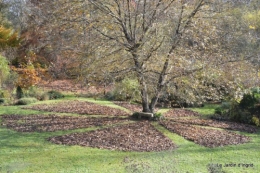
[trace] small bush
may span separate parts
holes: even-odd
[[[154,115],[154,119],[155,121],[162,120],[165,118],[162,114],[163,113],[155,113]]]
[[[44,95],[44,91],[36,87],[32,86],[33,87],[28,88],[30,89],[24,90],[24,97],[33,97],[39,99],[37,100],[42,100],[42,96]]]
[[[24,98],[24,94],[22,89],[19,85],[16,90],[16,95],[17,99],[21,99],[23,96]]]
[[[115,87],[111,92],[107,92],[105,95],[105,98],[109,100],[126,101],[138,101],[141,99],[140,96],[139,84],[137,80],[128,78],[126,78],[121,81],[117,83],[116,83]]]
[[[45,94],[42,94],[40,98],[38,99],[42,101],[46,100],[50,100],[49,94],[47,93],[43,93]]]
[[[35,98],[22,98],[18,100],[16,104],[19,105],[26,105],[37,102],[38,100]]]
[[[217,107],[216,109],[215,107],[215,112],[214,113],[219,115],[223,115],[224,111],[225,112],[223,108],[221,107]]]
[[[108,100],[115,100],[115,97],[113,92],[111,91],[110,91],[106,93],[104,97]]]
[[[254,116],[253,115],[252,121],[255,125],[260,127],[260,119],[258,117]]]
[[[139,115],[139,113],[138,112],[134,112],[131,117],[134,119],[138,119]]]
[[[257,109],[257,100],[254,95],[255,94],[245,94],[239,104],[237,101],[227,102],[223,102],[221,106],[215,109],[215,113],[216,115],[211,118],[217,119],[228,120],[229,120],[242,123],[251,124],[255,124],[257,123],[253,122],[253,115],[258,112],[260,111],[258,110]],[[254,119],[255,121],[257,120],[255,119]]]
[[[0,105],[4,104],[6,102],[5,98],[0,98]]]
[[[51,91],[48,92],[49,98],[51,100],[63,98],[65,96],[63,94],[57,91],[53,91],[55,90]]]
[[[10,91],[4,89],[0,89],[0,98],[10,98],[11,96],[11,95]]]
[[[230,109],[232,105],[232,103],[230,102],[222,102],[221,104],[221,108],[224,109]]]
[[[254,108],[254,107],[257,102],[257,99],[253,96],[255,95],[249,94],[245,94],[239,104],[239,107],[243,109],[247,109]]]
[[[212,118],[220,120],[222,119],[223,120],[231,119],[228,117],[228,114],[232,106],[233,105],[229,102],[223,102],[220,107],[215,108],[215,115],[212,116]]]

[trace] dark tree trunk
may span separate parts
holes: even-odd
[[[16,95],[17,99],[19,99],[23,97],[24,95],[22,88],[19,86],[18,85],[16,91]]]
[[[142,80],[141,78],[140,82],[141,88],[142,86],[141,90],[141,94],[142,102],[143,112],[147,112],[151,113],[151,111],[149,107],[149,99],[146,85],[143,78]]]
[[[142,97],[142,102],[143,112],[150,112],[148,113],[152,112],[149,107],[149,104],[148,95],[146,91],[142,91],[141,93]]]
[[[153,97],[149,106],[150,109],[152,113],[154,113],[155,105],[156,105],[158,100],[158,96],[154,96],[156,97]]]

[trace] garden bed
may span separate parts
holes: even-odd
[[[99,105],[97,104],[84,101],[80,101],[75,100],[71,101],[64,101],[59,103],[51,104],[42,104],[30,106],[22,107],[25,109],[31,109],[35,110],[51,112],[68,113],[86,114],[91,115],[104,115],[123,116],[127,116],[131,115],[127,112],[116,108],[113,108],[106,106]]]
[[[165,113],[164,112],[164,116],[169,118],[184,117],[195,117],[193,116],[197,117],[201,115],[200,114],[191,110],[185,109],[172,109],[170,110]]]
[[[235,145],[244,143],[248,142],[251,138],[242,135],[227,131],[223,130],[218,130],[214,129],[204,128],[192,125],[183,124],[170,121],[164,121],[160,123],[162,125],[169,130],[183,137],[188,140],[190,140],[197,144],[207,147],[213,148],[214,147],[219,147],[227,145]]]
[[[133,112],[142,112],[143,109],[141,105],[137,104],[133,104],[128,102],[122,101],[114,101],[113,103],[120,106],[125,108]],[[159,111],[158,110],[158,108],[155,108],[155,112]]]
[[[214,127],[219,128],[231,130],[241,131],[251,133],[255,133],[260,129],[255,126],[240,123],[225,121],[210,120],[204,119],[185,119],[179,118],[177,119],[173,119],[171,120],[177,122],[181,123],[188,124],[198,125]]]
[[[142,110],[142,106],[137,104],[132,104],[128,102],[122,101],[113,101],[114,104],[118,105],[127,109],[133,112],[141,112]]]
[[[3,115],[2,118],[2,125],[6,126],[7,128],[15,130],[21,132],[42,132],[47,131],[49,132],[61,130],[70,130],[74,129],[87,128],[95,126],[100,126],[111,125],[119,123],[129,122],[129,119],[125,118],[117,117],[98,117],[100,118],[92,117],[88,117],[90,118],[84,117],[69,116],[47,115],[49,116],[43,115],[30,115],[26,116],[16,115]]]
[[[76,145],[108,149],[112,150],[131,151],[137,151],[141,152],[146,151],[146,152],[153,151],[171,150],[176,147],[174,143],[151,125],[148,121],[141,122],[135,123],[130,124],[122,125],[115,127],[101,129],[84,133],[76,133],[60,136],[52,137],[48,139],[50,141],[56,144],[71,145]]]

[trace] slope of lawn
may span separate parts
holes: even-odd
[[[74,132],[84,132],[100,128],[101,127],[93,127],[85,129],[69,130],[67,131],[23,133],[10,130],[0,125],[0,172],[17,172],[26,173],[31,172],[44,173],[49,172],[66,173],[83,173],[88,172],[92,173],[107,172],[150,172],[159,173],[163,172],[168,173],[174,172],[181,173],[189,172],[194,173],[200,172],[207,173],[207,164],[222,165],[224,171],[231,173],[255,173],[260,172],[260,164],[259,160],[260,152],[260,131],[257,133],[248,133],[236,132],[250,137],[252,141],[244,144],[213,148],[206,148],[189,141],[178,135],[167,130],[156,122],[151,123],[160,131],[170,138],[177,145],[177,149],[171,151],[151,152],[132,152],[116,151],[86,147],[58,145],[48,142],[46,139],[53,136],[68,134]],[[0,106],[0,117],[4,114],[17,114],[24,115],[42,113],[44,112],[25,109],[21,109],[21,106]],[[86,99],[81,100],[91,101],[96,103],[113,107],[119,107],[111,102],[98,100]],[[197,111],[204,111],[209,112],[214,111],[213,108],[196,108]],[[229,167],[224,167],[226,164],[237,164]],[[53,103],[53,101],[45,101],[44,104]],[[65,98],[59,101],[67,100]],[[85,115],[76,115],[80,117]],[[241,165],[243,164],[252,164],[250,165]]]

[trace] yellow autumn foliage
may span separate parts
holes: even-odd
[[[19,44],[20,40],[18,37],[18,34],[11,29],[8,29],[2,26],[0,26],[0,48],[13,47],[17,46]]]

